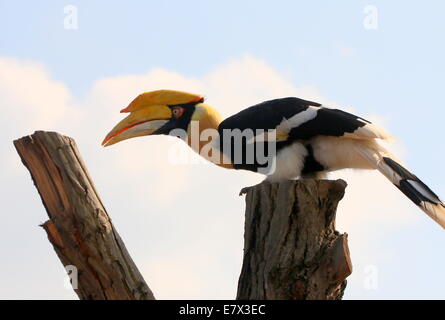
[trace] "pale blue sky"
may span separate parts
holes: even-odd
[[[104,78],[145,73],[154,68],[163,68],[187,77],[198,78],[230,60],[249,55],[264,61],[294,86],[313,86],[328,99],[340,105],[352,106],[357,114],[377,116],[383,119],[390,132],[403,142],[404,158],[409,167],[441,196],[445,198],[445,174],[442,168],[445,153],[442,134],[444,111],[443,93],[445,89],[445,45],[443,39],[445,3],[441,1],[323,1],[79,1],[12,1],[0,0],[0,57],[10,57],[42,64],[53,79],[64,83],[77,101],[85,100],[96,80]],[[388,250],[374,264],[387,266],[380,273],[380,283],[386,289],[375,292],[363,289],[358,280],[350,285],[346,298],[445,298],[443,293],[445,258],[441,255],[445,234],[426,218],[417,223],[395,230],[385,230],[385,221],[370,228],[369,232],[388,237]],[[70,3],[78,8],[79,30],[67,30],[63,28],[64,16],[63,7]],[[365,5],[374,5],[378,10],[378,30],[366,30],[363,26]],[[39,295],[35,292],[16,297],[52,297],[52,290]],[[23,183],[31,183],[23,173]],[[20,242],[14,250],[21,251]],[[30,188],[26,190],[31,194],[35,191]],[[14,270],[12,258],[10,270]],[[408,263],[411,269],[404,271]]]
[[[340,2],[312,1],[150,1],[83,1],[41,1],[37,4],[26,1],[0,1],[2,39],[0,43],[0,55],[42,61],[55,78],[65,82],[76,95],[83,97],[95,79],[109,76],[136,73],[160,66],[188,76],[197,76],[226,60],[247,53],[266,60],[271,66],[284,73],[296,84],[312,84],[331,99],[341,104],[360,106],[360,112],[383,112],[392,119],[391,128],[395,134],[409,140],[415,150],[429,150],[431,157],[440,157],[438,148],[426,141],[413,126],[404,124],[419,122],[419,111],[427,107],[435,112],[440,112],[440,94],[443,88],[445,46],[442,39],[444,3],[440,1],[431,1],[426,4],[420,1],[344,1]],[[69,32],[63,28],[63,4],[77,5],[79,10],[79,30]],[[363,29],[364,7],[370,3],[379,9],[379,30]],[[441,127],[441,117],[437,115],[426,119],[429,128]],[[349,48],[352,56],[342,56],[337,47]],[[432,179],[441,179],[431,168],[427,172]]]

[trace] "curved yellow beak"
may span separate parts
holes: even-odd
[[[151,105],[147,107],[135,110],[132,112],[115,126],[107,135],[103,141],[101,146],[109,146],[121,141],[135,137],[150,135],[167,123],[172,117],[171,109],[165,105]]]

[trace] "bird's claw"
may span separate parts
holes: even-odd
[[[249,189],[253,188],[253,186],[248,186],[250,187],[244,187],[240,190],[239,195],[239,196],[243,196],[241,195],[248,194],[246,193],[250,190]]]
[[[245,194],[247,194],[250,189],[253,189],[263,184],[269,183],[269,182],[265,180],[263,181],[262,182],[255,185],[242,188],[239,193],[239,196],[241,196]]]

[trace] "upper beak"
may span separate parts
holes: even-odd
[[[150,135],[167,123],[172,116],[171,109],[164,105],[154,105],[134,111],[121,121],[110,131],[102,142],[102,146],[109,146],[121,141],[138,136]]]

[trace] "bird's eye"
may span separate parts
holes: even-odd
[[[173,107],[172,110],[172,114],[174,118],[178,118],[181,117],[184,111],[184,108],[177,106],[179,107]]]

